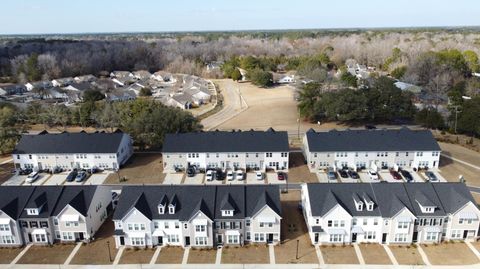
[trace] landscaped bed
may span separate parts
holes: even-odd
[[[336,244],[332,246],[321,246],[320,249],[322,253],[324,260],[326,264],[358,264],[359,262],[353,246],[347,245],[343,245],[337,246]]]
[[[191,248],[189,252],[188,263],[191,264],[213,264],[215,263],[217,250],[215,249],[204,249],[200,248],[200,249]]]
[[[18,264],[63,264],[73,250],[75,246],[74,244],[54,244],[50,246],[32,246],[22,257],[18,262]]]
[[[246,245],[242,247],[225,247],[222,251],[222,257],[221,264],[262,264],[269,263],[268,245]]]
[[[382,246],[378,244],[360,244],[359,247],[366,264],[392,264],[390,259]]]
[[[422,258],[418,251],[418,249],[416,245],[409,245],[405,246],[389,246],[390,249],[394,255],[397,261],[400,265],[424,265],[424,263]]]
[[[183,259],[184,251],[184,249],[180,247],[163,247],[156,262],[158,264],[181,264]]]
[[[465,243],[452,243],[446,242],[441,244],[421,244],[422,248],[427,255],[432,265],[464,265],[475,264],[479,262],[478,258],[474,254],[468,247]]]
[[[156,249],[152,248],[141,248],[143,249],[135,248],[128,248],[123,251],[122,256],[120,259],[119,263],[122,264],[146,264],[150,263],[151,260]]]
[[[8,264],[21,252],[23,248],[0,248],[0,264]]]

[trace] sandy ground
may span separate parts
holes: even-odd
[[[192,264],[213,264],[215,263],[217,250],[215,249],[197,249],[193,248],[191,249],[190,249],[187,263]]]
[[[308,182],[306,183],[318,182],[318,179],[315,174],[310,172],[308,168],[307,164],[304,163],[305,159],[302,153],[298,152],[291,152],[289,155],[289,169],[288,176],[289,182]]]
[[[9,264],[23,249],[24,248],[0,248],[0,264]]]
[[[474,254],[468,247],[465,243],[443,243],[442,244],[432,245],[422,245],[422,249],[424,250],[428,257],[430,262],[434,265],[464,265],[475,264],[479,262],[478,258]]]
[[[311,243],[303,217],[302,213],[298,208],[298,204],[300,201],[300,191],[290,191],[286,194],[281,194],[282,208],[282,213],[281,234],[282,242],[275,246],[275,253],[276,263],[306,263],[311,264],[319,262],[314,248]],[[299,259],[296,259],[296,255],[297,239],[298,241]]]
[[[119,264],[148,264],[153,256],[155,249],[153,248],[147,248],[143,249],[125,249],[122,254],[122,256],[120,259]]]
[[[74,244],[55,244],[50,246],[32,246],[22,257],[18,262],[18,264],[63,264],[73,250],[75,246]]]
[[[7,163],[5,164],[0,164],[0,185],[4,183],[12,177],[12,171],[14,168],[14,167],[13,163]]]
[[[460,145],[446,143],[440,142],[439,144],[442,150],[442,153],[452,157],[457,158],[474,165],[480,166],[480,153],[466,148]]]
[[[183,257],[184,253],[184,249],[180,247],[163,247],[156,262],[158,264],[181,264],[182,262]]]
[[[89,132],[101,131],[105,130],[106,132],[110,132],[111,130],[110,129],[106,130],[106,129],[90,127],[72,126],[68,126],[64,129],[63,127],[59,126],[49,127],[42,124],[37,124],[35,125],[30,125],[29,128],[28,132],[32,134],[36,134],[42,131],[46,130],[51,133],[60,133],[64,131],[71,132],[78,132],[83,131],[81,130],[91,133]]]
[[[222,251],[222,255],[221,264],[262,264],[269,263],[269,259],[268,246],[264,244],[260,245],[246,245],[242,247],[225,247]]]
[[[343,246],[321,246],[320,249],[321,251],[326,264],[358,264],[359,262],[353,246],[347,245]]]
[[[359,247],[366,264],[391,264],[391,261],[384,249],[381,245],[377,244],[360,244]]]
[[[161,184],[165,176],[162,172],[163,170],[163,166],[161,154],[151,153],[144,153],[142,154],[134,154],[125,166],[117,173],[113,173],[109,175],[105,181],[105,184]],[[119,182],[119,177],[126,177],[127,181],[123,182]]]
[[[406,246],[391,246],[393,245],[389,246],[390,249],[394,255],[397,261],[400,265],[424,265],[423,260],[419,253],[417,248],[416,247]]]

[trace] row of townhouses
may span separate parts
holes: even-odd
[[[474,240],[478,236],[480,212],[467,186],[462,183],[398,183],[393,184],[371,183],[325,183],[302,184],[302,209],[312,244],[336,244],[365,242],[389,244],[435,243],[445,240]]]
[[[132,247],[151,247],[159,245],[210,247],[221,245],[242,245],[246,243],[275,243],[280,241],[280,224],[282,218],[280,200],[279,187],[270,185],[249,185],[245,186],[124,186],[113,217],[115,225],[115,240],[117,247],[125,245]]]
[[[29,168],[39,170],[52,169],[56,167],[67,169],[86,169],[95,168],[116,170],[128,160],[133,153],[133,143],[131,137],[127,134],[117,130],[116,132],[110,133],[101,132],[91,133],[82,132],[78,133],[59,133],[55,134],[44,131],[36,135],[23,135],[13,152],[13,159],[16,168],[21,169]]]
[[[96,232],[113,209],[111,189],[105,186],[0,186],[0,246],[18,246],[30,243],[37,244],[50,244],[57,242],[91,241]]]
[[[333,130],[326,132],[317,132],[311,129],[305,135],[303,141],[303,148],[305,157],[311,171],[332,167],[340,169],[345,168],[372,169],[377,170],[377,169],[397,167],[422,168],[438,168],[439,164],[441,150],[437,142],[429,130],[411,130],[405,127],[400,129],[358,130],[349,130],[341,131]]]
[[[289,163],[289,152],[288,133],[283,131],[277,132],[271,128],[265,132],[259,131],[236,131],[228,132],[222,131],[168,134],[166,135],[163,150],[165,172],[172,172],[194,166],[201,169],[213,168],[230,169],[248,169],[265,171],[267,169],[288,171]]]

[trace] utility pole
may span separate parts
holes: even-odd
[[[107,245],[109,256],[109,261],[112,262],[111,252],[110,247],[110,243],[111,242],[107,241]]]
[[[458,111],[458,109],[459,105],[456,105],[454,106],[455,110],[455,118],[454,129],[454,133],[457,134],[457,125],[458,117],[458,113],[462,111]]]
[[[298,261],[299,257],[299,239],[297,239],[296,242],[296,258]]]

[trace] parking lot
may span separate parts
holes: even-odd
[[[177,185],[182,184],[182,181],[185,176],[185,174],[181,173],[172,173],[170,174],[166,174],[164,179],[163,184],[172,185]]]
[[[110,171],[103,171],[103,172],[90,175],[91,176],[81,182],[76,182],[74,181],[70,182],[66,182],[66,179],[69,173],[70,172],[64,172],[56,174],[40,173],[38,178],[32,183],[26,183],[25,181],[28,175],[13,175],[6,181],[1,185],[7,186],[11,186],[30,185],[35,186],[44,185],[48,186],[57,185],[82,185],[86,184],[90,185],[99,185],[103,184],[106,179],[112,172]]]

